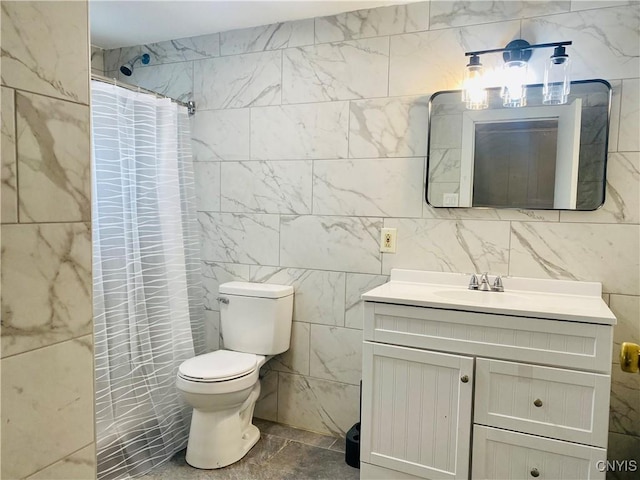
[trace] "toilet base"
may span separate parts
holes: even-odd
[[[260,386],[258,382],[242,406],[220,411],[203,411],[194,408],[186,454],[186,462],[193,467],[201,469],[215,469],[225,467],[238,461],[245,456],[260,438],[260,430],[251,423],[254,407],[260,392]]]

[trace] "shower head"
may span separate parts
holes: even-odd
[[[120,67],[120,72],[127,76],[131,76],[133,71],[134,64],[139,60],[141,60],[142,64],[147,65],[150,61],[150,55],[145,53],[137,56],[131,60]]]

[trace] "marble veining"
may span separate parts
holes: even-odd
[[[362,351],[362,331],[353,329],[318,325],[311,325],[310,350],[310,376],[355,385],[359,385],[361,377]]]
[[[89,119],[89,107],[41,96],[24,93],[16,93],[17,133],[19,213],[21,222],[76,221],[89,221],[91,217],[91,186],[90,163],[88,157],[90,150]]]
[[[614,339],[610,415],[610,431],[636,436],[640,436],[640,378],[636,375],[625,373],[620,370],[618,352],[622,342],[629,342],[640,343],[640,297],[616,295],[611,295],[610,306],[618,321],[614,331]]]
[[[220,162],[193,162],[196,198],[196,209],[199,211],[220,211]]]
[[[220,47],[221,55],[231,55],[279,49],[314,44],[314,28],[313,19],[302,20],[286,22],[224,32],[220,33]]]
[[[282,103],[314,102],[386,96],[387,91],[389,42],[388,36],[370,39],[286,49],[283,53],[282,76]]]
[[[405,5],[397,5],[372,9],[367,9],[344,13],[332,16],[321,17],[315,18],[315,35],[316,43],[331,42],[371,37],[404,33],[423,30],[427,30],[429,26],[429,2],[416,2]]]
[[[615,152],[608,155],[605,203],[601,208],[592,212],[583,212],[561,211],[561,221],[588,223],[625,223],[636,224],[640,223],[640,152]]]
[[[270,51],[202,60],[194,62],[194,94],[195,100],[201,109],[241,108],[251,106],[259,106],[279,104],[281,100],[281,51]]]
[[[178,39],[155,43],[145,45],[143,50],[151,56],[150,65],[158,63],[169,63],[196,60],[205,58],[216,57],[220,55],[219,35],[216,33],[199,36]]]
[[[93,402],[93,359],[92,334],[82,337],[2,359],[2,422],[3,428],[2,443],[3,459],[10,458],[14,461],[2,461],[2,478],[23,478],[68,456],[93,442]]]
[[[278,399],[278,421],[288,424],[295,425],[314,431],[339,436],[343,436],[358,418],[359,404],[359,386],[351,385],[281,372],[279,376]]]
[[[397,98],[371,99],[350,102],[349,149],[349,157],[354,158],[426,156],[427,147],[425,133],[428,129],[427,97],[395,97]]]
[[[63,9],[55,2],[3,2],[1,6],[2,24],[1,68],[2,85],[87,104],[89,100],[88,81],[88,62],[89,54],[87,2],[69,2]],[[38,29],[23,27],[26,25],[40,25]]]
[[[135,67],[131,76],[126,76],[119,71],[109,74],[110,77],[115,77],[128,84],[137,85],[144,88],[181,101],[185,102],[193,100],[193,73],[190,63],[188,69],[182,64],[161,64],[157,65],[143,66],[138,65]]]
[[[622,97],[624,100],[621,105],[620,112],[620,122],[619,127],[620,131],[619,138],[618,150],[625,152],[640,151],[640,135],[637,134],[640,129],[640,79],[635,79],[625,79],[622,83]]]
[[[249,265],[243,265],[211,261],[204,260],[201,265],[202,271],[202,280],[204,295],[204,310],[219,311],[219,304],[216,299],[219,295],[219,285],[231,281],[250,281],[250,269]]]
[[[278,261],[278,244],[279,228],[277,215],[261,214],[246,214],[203,212],[198,212],[198,219],[201,230],[201,254],[203,260],[236,263],[246,263],[262,265],[276,265]]]
[[[293,321],[292,326],[290,347],[287,351],[277,356],[268,363],[273,370],[304,375],[309,375],[309,356],[310,334],[311,324]]]
[[[387,275],[380,275],[358,274],[348,273],[346,279],[345,317],[345,327],[362,330],[363,326],[363,303],[361,299],[361,294],[387,282],[389,278]]]
[[[613,365],[611,387],[610,410],[610,423],[609,427],[610,431],[640,437],[640,402],[640,378],[636,375],[634,375],[621,371],[619,365]]]
[[[336,158],[346,158],[348,154],[348,142],[349,102],[327,102],[314,104],[277,106],[251,109],[251,158],[257,160],[290,160]]]
[[[232,109],[230,110],[198,111],[197,122],[194,116],[191,120],[191,129],[194,161],[241,160],[248,160],[250,156],[250,109]]]
[[[451,272],[482,272],[487,271],[504,275],[509,272],[509,222],[488,222],[468,220],[462,221],[407,219],[385,219],[385,227],[397,228],[398,238],[402,239],[402,248],[395,254],[383,254],[383,266],[382,273],[388,274],[392,268],[407,268],[423,270]]]
[[[15,113],[14,90],[3,86],[1,89],[1,107],[0,111],[1,117],[1,185],[0,189],[1,193],[1,199],[0,201],[2,210],[0,214],[2,223],[14,223],[18,221],[17,210],[17,176],[15,126]]]
[[[312,177],[312,161],[261,161],[239,162],[222,162],[221,169],[221,210],[229,212],[282,213],[296,213],[300,214],[311,213]]]
[[[430,21],[430,29],[440,29],[450,27],[506,20],[568,12],[572,3],[568,0],[548,2],[532,1],[518,1],[514,0],[500,1],[445,1],[435,0],[431,2]]]
[[[297,216],[283,216],[281,217],[280,244],[280,265],[283,266],[365,273],[380,273],[379,230],[382,226],[382,219],[367,217]]]
[[[569,51],[572,59],[572,79],[598,78],[605,76],[609,78],[636,78],[640,69],[640,43],[629,40],[638,37],[638,26],[640,22],[640,9],[635,6],[590,10],[526,19],[522,20],[522,38],[532,39],[543,38],[569,38],[574,42]],[[544,64],[547,55],[533,55],[530,62],[530,71],[537,73],[531,80],[537,82],[543,81]]]
[[[458,220],[499,220],[522,221],[558,221],[560,217],[560,211],[542,210],[508,209],[490,209],[468,208],[435,208],[425,203],[423,206],[423,218],[434,218]],[[460,182],[457,182],[458,187]]]
[[[167,41],[108,50],[105,51],[104,66],[105,71],[118,71],[120,66],[128,62],[137,56],[146,53],[150,55],[149,66],[202,59],[220,56],[219,34],[215,33],[200,36],[177,39]],[[140,63],[136,63],[136,68],[143,68]]]
[[[315,161],[313,173],[313,213],[317,215],[338,215],[420,217],[422,212],[424,158],[396,158],[391,160],[385,159],[336,160]]]
[[[345,273],[328,271],[277,267],[255,267],[251,266],[251,281],[262,283],[268,283],[292,285],[295,290],[293,319],[300,322],[344,326],[345,294]]]
[[[204,352],[195,351],[196,355],[215,351],[221,348],[220,318],[219,311],[204,310],[203,314],[204,322]]]
[[[95,444],[94,443],[74,453],[28,477],[28,480],[56,480],[90,478],[95,477],[96,467],[96,459]]]
[[[591,281],[601,281],[605,292],[633,295],[640,295],[640,280],[638,273],[640,266],[638,243],[640,232],[640,225],[544,223],[511,222],[510,275],[522,276]],[[618,265],[626,265],[624,269]]]
[[[460,182],[461,149],[457,148],[431,148],[429,158],[429,169],[428,173],[430,186],[435,183],[441,183],[445,182],[452,183]]]
[[[2,226],[2,326],[1,331],[3,356],[12,355],[90,333],[92,329],[91,276],[91,240],[90,227],[83,223],[61,224],[8,225]]]
[[[520,37],[520,21],[509,21],[497,23],[462,27],[392,36],[390,46],[389,96],[431,94],[441,90],[459,89],[462,79],[461,71],[464,66],[464,52],[471,50],[488,49],[507,44],[511,39]],[[494,68],[500,65],[502,59],[498,56],[487,55],[482,61],[486,68]],[[452,59],[462,59],[459,61],[452,61]]]
[[[262,368],[260,373],[261,377],[261,392],[255,407],[254,414],[254,419],[260,418],[273,421],[277,421],[278,387],[278,372],[274,370],[271,370],[266,366]]]

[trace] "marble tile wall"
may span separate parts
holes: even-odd
[[[2,403],[1,478],[95,479],[93,356],[91,213],[90,209],[89,52],[87,2],[73,2],[2,2],[1,66],[2,76],[2,119],[1,306],[2,310],[1,337]],[[93,50],[93,63],[99,62],[100,52]]]
[[[640,163],[639,2],[521,1],[495,2],[434,0],[209,35],[198,57],[181,60],[167,47],[144,69],[162,85],[163,67],[181,79],[171,90],[194,98],[200,109],[192,119],[203,249],[206,302],[212,332],[218,332],[217,285],[233,279],[289,283],[296,287],[292,348],[265,371],[263,396],[257,411],[260,416],[314,430],[342,435],[358,418],[359,345],[362,322],[359,294],[385,281],[392,267],[468,272],[485,270],[506,275],[600,281],[619,320],[615,342],[637,338],[640,328]],[[520,35],[535,43],[572,39],[573,79],[603,78],[613,83],[613,95],[606,204],[595,212],[509,210],[433,209],[424,202],[424,187],[428,97],[437,90],[459,88],[465,63],[464,50],[500,47]],[[640,424],[637,420],[640,390],[635,378],[615,372],[611,414],[612,452],[628,451],[620,443],[640,441]],[[398,229],[398,253],[381,255],[378,248],[380,227]],[[114,72],[130,50],[107,52],[105,68]],[[535,55],[531,62],[539,73],[544,55]],[[160,52],[149,46],[138,46],[135,51]]]

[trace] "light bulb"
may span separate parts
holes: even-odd
[[[513,107],[513,108],[526,106],[526,92],[527,70],[527,61],[521,60],[512,60],[505,63],[503,69],[503,84],[501,93],[504,107]]]
[[[462,101],[466,103],[466,108],[474,110],[484,109],[488,107],[487,94],[483,72],[483,68],[477,55],[473,55],[469,63],[466,67],[463,83],[462,96]]]

